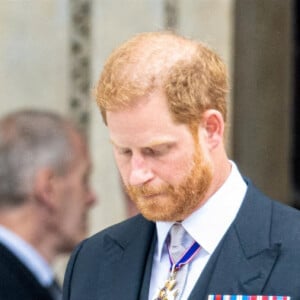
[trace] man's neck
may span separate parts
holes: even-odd
[[[45,229],[41,224],[40,220],[42,217],[35,207],[28,205],[17,208],[7,208],[1,209],[0,214],[0,225],[6,228],[12,232],[34,248],[47,262],[47,263],[52,264],[55,257],[57,253],[56,253],[54,245],[54,241],[55,237],[52,237]]]

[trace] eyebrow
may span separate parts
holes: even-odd
[[[175,141],[166,140],[163,140],[159,141],[154,141],[152,142],[147,146],[145,148],[149,147],[148,148],[163,146],[166,145],[170,145],[175,144]]]
[[[145,145],[138,148],[148,148],[157,147],[165,145],[171,145],[176,143],[176,141],[167,139],[157,139],[152,141],[147,145]],[[130,147],[119,145],[111,139],[110,138],[110,142],[115,146],[119,148],[130,148]]]

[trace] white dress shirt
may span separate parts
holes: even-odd
[[[0,225],[0,242],[12,252],[32,273],[40,283],[42,286],[47,287],[51,284],[54,278],[54,274],[50,266],[40,254],[30,245],[14,233],[6,228]]]
[[[226,232],[235,218],[243,201],[247,188],[246,184],[238,170],[235,164],[231,162],[232,167],[230,175],[217,192],[210,197],[206,203],[181,223],[190,235],[202,248],[189,264],[189,269],[185,287],[181,299],[187,299],[211,256]],[[157,295],[157,291],[164,286],[169,274],[170,263],[168,255],[167,247],[165,242],[169,231],[173,223],[171,222],[157,222],[156,227],[158,239],[154,255],[149,292],[149,300],[151,300]]]

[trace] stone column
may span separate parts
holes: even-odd
[[[291,117],[290,111],[291,107],[291,77],[292,67],[291,63],[292,43],[292,0],[244,0],[236,2],[235,38],[234,99],[234,116],[233,121],[234,135],[233,144],[234,156],[242,171],[253,179],[255,183],[269,195],[279,200],[290,204],[292,200],[290,194],[291,190],[290,169]]]
[[[68,2],[70,7],[69,14],[70,14],[69,21],[69,81],[69,87],[68,91],[69,95],[69,112],[72,118],[88,133],[89,117],[89,112],[91,101],[91,27],[91,16],[92,2],[89,0],[73,0]]]

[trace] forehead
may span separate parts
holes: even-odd
[[[161,91],[156,91],[146,96],[138,97],[131,107],[117,111],[107,111],[107,125],[112,143],[122,146],[146,146],[167,141],[173,141],[180,136],[188,133],[187,125],[180,124],[176,124],[173,120],[168,107],[165,95]]]

